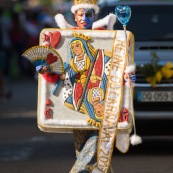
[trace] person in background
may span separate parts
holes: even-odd
[[[8,65],[8,53],[11,47],[11,43],[9,37],[9,24],[8,20],[5,19],[4,15],[4,11],[1,7],[0,9],[0,101],[4,102],[8,99],[11,98],[12,93],[6,89],[4,82],[5,70]]]

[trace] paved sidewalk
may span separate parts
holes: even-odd
[[[0,118],[8,118],[31,117],[36,117],[37,113],[37,90],[38,86],[37,81],[34,81],[34,79],[29,79],[25,78],[23,79],[22,79],[15,81],[6,82],[6,87],[10,89],[12,91],[12,95],[11,99],[4,103],[1,102],[0,105]]]

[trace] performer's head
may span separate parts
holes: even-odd
[[[99,8],[96,4],[96,0],[74,0],[74,4],[71,9],[72,13],[74,14],[75,20],[79,28],[84,29],[91,29],[92,27],[92,25],[95,20],[95,15],[99,12]]]

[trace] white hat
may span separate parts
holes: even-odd
[[[84,8],[93,9],[95,12],[96,15],[99,11],[99,7],[96,5],[97,1],[98,0],[74,0],[74,4],[71,9],[71,11],[74,15],[76,11],[77,10],[81,8]]]

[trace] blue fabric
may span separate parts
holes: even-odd
[[[137,75],[133,74],[131,75],[130,76],[130,80],[135,83],[136,81],[136,76]]]
[[[45,66],[41,65],[37,65],[39,66],[36,66],[36,71],[38,72]]]
[[[98,135],[93,133],[92,133],[90,137],[87,140],[83,148],[79,154],[77,158],[77,162],[76,160],[74,167],[74,172],[77,173],[86,169],[87,164],[88,165],[95,155],[97,150]]]

